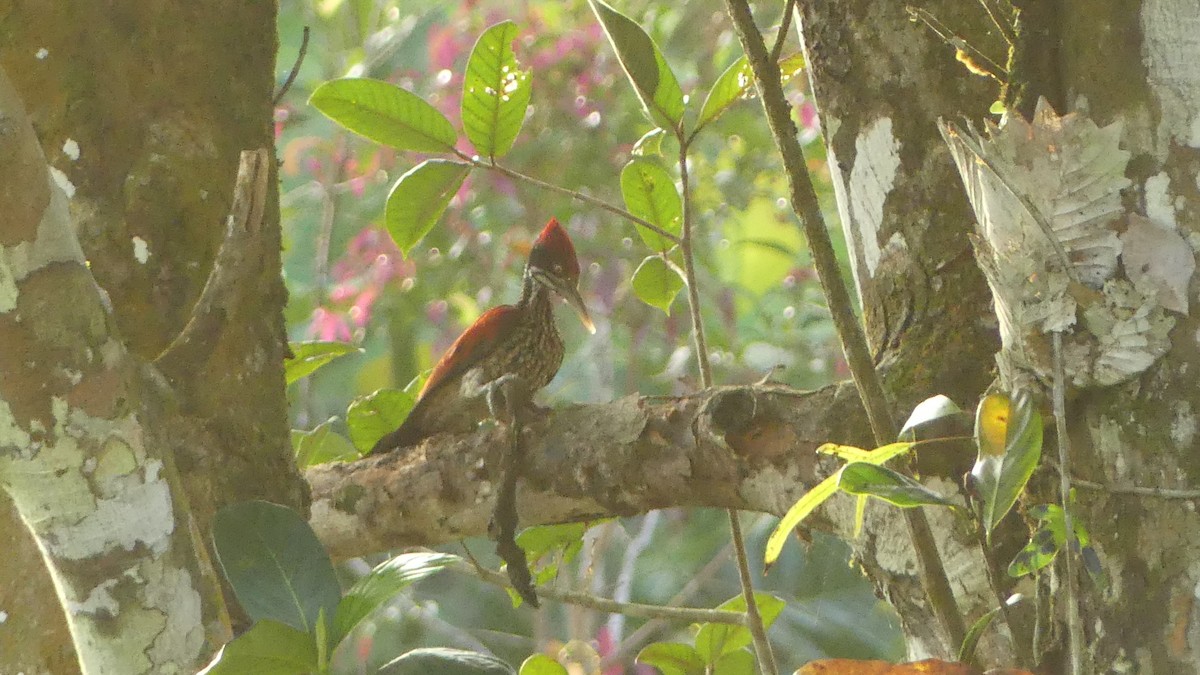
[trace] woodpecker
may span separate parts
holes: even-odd
[[[577,312],[583,325],[593,334],[595,328],[578,290],[580,268],[571,239],[555,218],[551,218],[534,243],[524,270],[521,296],[516,305],[500,305],[487,311],[459,336],[434,367],[409,415],[399,427],[381,438],[372,449],[372,453],[386,452],[413,445],[436,433],[465,433],[473,430],[480,421],[500,415],[499,407],[521,405],[529,401],[500,400],[518,390],[522,398],[529,397],[550,382],[560,367],[565,348],[554,321],[552,295],[559,295]]]

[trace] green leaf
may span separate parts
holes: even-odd
[[[516,536],[515,541],[526,553],[529,560],[533,562],[556,550],[563,550],[565,561],[569,562],[581,548],[584,535],[588,529],[613,519],[601,519],[582,523],[571,523],[555,525],[534,526],[524,529]]]
[[[909,441],[914,441],[916,428],[940,419],[962,413],[961,409],[949,398],[939,394],[923,401],[914,408],[898,435],[898,439]]]
[[[753,73],[746,57],[742,56],[725,70],[713,84],[701,108],[696,127],[697,131],[716,119],[738,101],[752,98],[755,94]],[[785,82],[803,69],[805,64],[803,55],[799,54],[787,58],[780,62],[781,81]]]
[[[447,160],[428,159],[399,177],[389,194],[385,209],[385,224],[390,236],[406,257],[412,249],[433,227],[440,218],[470,171],[469,165]]]
[[[292,358],[285,359],[285,379],[287,386],[311,374],[323,366],[341,356],[352,353],[362,353],[363,349],[350,344],[338,342],[313,341],[309,342],[290,342],[289,347],[293,355]]]
[[[772,532],[765,547],[764,558],[764,567],[767,571],[777,560],[791,532],[809,515],[826,500],[837,492],[840,475],[835,473],[823,480],[807,492],[791,507]],[[824,444],[817,449],[818,453],[833,454],[849,461],[867,462],[873,464],[881,464],[895,457],[906,453],[914,446],[910,442],[899,442],[880,447],[870,452],[856,447],[832,444]]]
[[[664,675],[704,675],[705,664],[694,647],[686,644],[660,642],[648,645],[637,655],[636,661],[656,668]]]
[[[713,671],[714,675],[756,675],[757,671],[754,656],[751,652],[744,648],[723,655],[717,660]]]
[[[631,150],[631,155],[635,157],[646,157],[654,155],[662,156],[662,141],[665,135],[664,129],[659,128],[655,128],[645,134],[636,142]]]
[[[339,644],[352,630],[359,623],[378,607],[415,582],[430,576],[459,560],[459,556],[433,552],[417,552],[398,555],[378,565],[370,572],[356,581],[346,593],[337,607],[333,624],[334,645]]]
[[[568,675],[567,669],[555,660],[544,654],[534,654],[529,657],[522,663],[519,671],[519,675]]]
[[[1066,545],[1066,535],[1065,520],[1062,508],[1054,504],[1041,504],[1029,508],[1026,513],[1038,523],[1028,543],[1014,558],[1008,568],[1008,575],[1018,577],[1037,572],[1049,565]],[[1077,517],[1072,517],[1072,526],[1085,568],[1095,584],[1102,589],[1108,586],[1108,580],[1095,549],[1090,544],[1090,535],[1082,520]]]
[[[351,441],[358,450],[364,453],[370,450],[380,438],[400,426],[416,403],[416,396],[410,392],[391,389],[381,389],[363,397],[356,398],[350,405],[347,411],[347,424]]]
[[[752,644],[753,638],[747,627],[730,624],[706,623],[700,625],[695,641],[696,651],[705,664],[715,664],[723,656]],[[785,601],[768,594],[756,592],[754,596],[764,625],[768,629],[785,607]],[[742,612],[746,611],[745,599],[739,595],[718,606],[716,609]]]
[[[682,203],[670,174],[656,161],[642,157],[636,157],[623,168],[620,179],[621,190],[627,209],[635,215],[674,235],[679,235],[682,225]],[[655,232],[638,225],[637,231],[645,243],[653,250],[664,251],[672,247],[672,242]]]
[[[684,279],[676,267],[660,256],[654,255],[644,259],[635,272],[632,281],[632,288],[637,298],[649,305],[660,309],[667,314],[674,299],[685,284]]]
[[[378,671],[379,675],[429,675],[435,673],[439,675],[516,675],[516,671],[505,662],[491,655],[449,648],[420,648],[408,652],[388,663]]]
[[[753,74],[747,58],[742,56],[725,70],[713,84],[702,106],[697,122],[697,129],[701,128],[717,118],[735,102],[749,95],[753,88]]]
[[[305,520],[291,509],[264,501],[248,501],[227,506],[218,511],[213,526],[214,546],[223,571],[243,609],[254,620],[275,620],[307,633],[313,633],[320,611],[332,616],[340,598],[340,588],[328,555]]]
[[[977,459],[971,473],[983,505],[982,519],[988,541],[992,531],[1013,506],[1040,460],[1042,443],[1043,423],[1031,397],[1022,391],[1014,401],[1004,394],[991,394],[981,401],[977,410],[975,436],[978,449]]]
[[[511,45],[518,35],[517,25],[510,21],[505,21],[489,28],[480,36],[472,51],[467,64],[461,109],[464,129],[479,155],[496,159],[508,152],[523,124],[531,93],[530,72],[521,70]]]
[[[285,624],[269,620],[259,620],[247,631],[222,647],[214,659],[197,675],[245,675],[250,672],[259,675],[302,675],[318,671],[320,666],[316,647],[313,636]]]
[[[914,479],[882,466],[864,462],[855,462],[843,467],[840,473],[839,488],[851,494],[875,497],[903,508],[911,508],[927,505],[936,505],[959,508],[954,502],[928,489]]]
[[[826,478],[805,493],[788,511],[773,530],[766,545],[764,555],[764,572],[768,570],[772,564],[777,561],[788,538],[794,529],[809,515],[818,507],[838,491],[838,473]]]
[[[350,461],[359,457],[360,453],[351,442],[333,430],[333,426],[337,419],[333,417],[308,432],[293,430],[292,443],[297,466],[302,468],[335,461]]]
[[[996,607],[987,612],[972,624],[965,636],[958,652],[957,661],[964,663],[972,663],[977,645],[982,635],[1001,611],[1002,607]],[[1022,598],[1021,594],[1015,594],[1006,599],[1005,605],[1012,607],[1019,603]]]
[[[452,125],[438,110],[415,94],[386,82],[367,78],[347,78],[333,80],[318,86],[309,99],[309,103],[335,122],[350,130],[378,143],[397,149],[424,152],[453,152],[457,136]]]
[[[677,80],[658,48],[650,37],[631,19],[600,0],[588,0],[609,39],[645,110],[651,121],[665,129],[678,129],[684,110],[683,95]]]

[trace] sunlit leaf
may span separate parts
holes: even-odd
[[[351,441],[358,450],[364,453],[370,450],[379,439],[401,425],[415,404],[416,396],[410,392],[391,389],[383,389],[353,400],[347,411],[347,425]]]
[[[777,560],[791,532],[812,512],[838,491],[839,474],[835,474],[823,480],[803,495],[788,511],[776,526],[768,539],[764,553],[764,568],[768,570]],[[848,460],[880,464],[909,451],[915,444],[906,442],[888,444],[870,452],[852,446],[825,444],[816,449],[822,453],[833,454]]]
[[[962,413],[961,409],[948,397],[939,394],[923,401],[915,407],[899,433],[897,438],[910,441],[915,440],[915,431],[917,427],[947,417]]]
[[[350,461],[359,457],[359,452],[349,440],[334,431],[333,427],[337,420],[335,416],[308,432],[293,430],[292,443],[297,466],[303,468],[335,461]]]
[[[492,675],[516,675],[516,670],[505,662],[491,655],[463,650],[439,647],[414,649],[389,662],[378,671],[382,675]]]
[[[705,664],[715,664],[721,657],[751,644],[753,638],[748,628],[739,625],[718,623],[706,623],[700,625],[696,635],[695,644],[696,651]],[[780,599],[765,593],[758,592],[753,595],[765,628],[769,627],[784,609],[786,603]],[[745,598],[739,595],[717,606],[717,609],[731,611],[746,612]]]
[[[431,159],[423,162],[401,176],[397,181],[389,194],[385,209],[385,224],[390,235],[400,250],[407,256],[413,247],[430,231],[440,218],[470,171],[469,165],[447,160]]]
[[[989,542],[991,532],[1012,507],[1023,490],[1037,465],[1041,455],[1043,424],[1031,396],[1021,392],[1014,401],[1004,394],[990,394],[981,401],[977,410],[975,435],[979,454],[971,474],[982,503],[982,520]]]
[[[662,152],[662,141],[665,136],[664,130],[660,128],[655,128],[645,134],[636,142],[631,150],[631,156],[638,157],[661,156]]]
[[[969,662],[973,659],[976,648],[981,637],[994,620],[1002,611],[1002,607],[996,607],[986,613],[973,623],[967,632],[959,649],[957,657],[960,662]],[[1023,597],[1019,594],[1014,594],[1007,599],[1005,604],[1010,607],[1014,606],[1020,602]]]
[[[317,648],[313,636],[283,623],[270,620],[259,620],[250,629],[222,647],[214,659],[197,675],[245,675],[250,672],[259,675],[301,675],[319,671]]]
[[[903,508],[911,508],[927,505],[936,505],[959,508],[954,502],[930,490],[915,480],[888,468],[865,462],[856,462],[846,465],[840,472],[839,488],[848,493],[878,498]]]
[[[526,659],[521,665],[518,675],[569,675],[567,669],[558,662],[544,654],[534,654]]]
[[[401,591],[416,582],[432,575],[458,560],[458,556],[433,552],[415,552],[398,555],[378,565],[367,574],[356,581],[346,593],[337,608],[333,625],[334,646],[340,643],[354,627],[376,609],[391,599]]]
[[[642,157],[635,157],[623,168],[620,179],[621,191],[627,209],[635,215],[674,235],[679,235],[682,225],[682,204],[674,182],[667,170],[654,160]],[[637,226],[637,231],[645,243],[653,250],[664,251],[672,247],[672,242],[658,234],[641,226]]]
[[[288,385],[312,373],[337,358],[352,353],[360,353],[364,350],[353,345],[339,342],[313,341],[309,342],[290,342],[289,347],[293,356],[285,360],[285,380]]]
[[[618,59],[629,78],[647,114],[654,123],[665,129],[677,129],[684,113],[684,100],[678,81],[653,41],[637,23],[600,0],[588,0],[616,52]]]
[[[659,642],[650,644],[643,648],[636,658],[637,662],[655,667],[664,675],[704,675],[705,664],[694,647],[688,644]]]
[[[398,149],[425,152],[449,152],[453,150],[457,137],[453,127],[441,112],[415,94],[387,82],[366,78],[347,78],[324,82],[313,91],[309,103],[338,124],[373,141]]]
[[[755,90],[752,70],[747,59],[744,55],[728,67],[713,84],[701,108],[697,122],[697,130],[712,122],[737,102],[754,96]],[[797,54],[780,61],[781,81],[785,82],[803,69],[805,64],[803,55]]]
[[[483,157],[499,158],[509,151],[523,124],[531,93],[531,81],[529,72],[521,69],[511,46],[518,35],[517,25],[510,21],[505,21],[489,28],[479,37],[468,60],[464,83],[461,110],[465,132],[478,153]]]
[[[632,289],[639,300],[668,314],[672,302],[685,285],[684,280],[678,269],[660,256],[647,256],[635,271],[632,281]]]
[[[729,652],[721,656],[714,665],[713,675],[757,675],[756,661],[753,654],[748,649],[745,648]]]
[[[249,501],[229,505],[218,511],[214,520],[213,537],[218,560],[239,602],[248,615],[256,621],[271,619],[308,633],[313,633],[320,611],[332,616],[340,599],[340,588],[329,557],[304,518],[291,509],[263,501]]]

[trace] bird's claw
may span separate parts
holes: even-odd
[[[523,379],[513,373],[507,373],[485,385],[485,399],[492,417],[501,422],[510,423],[516,419],[518,410],[529,400],[528,388]]]

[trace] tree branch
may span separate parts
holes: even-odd
[[[863,444],[866,419],[852,387],[843,383],[804,393],[777,385],[718,388],[679,398],[630,396],[607,404],[569,407],[532,421],[523,433],[527,460],[517,506],[522,524],[530,525],[580,521],[607,516],[627,516],[659,508],[708,506],[782,514],[822,475],[815,448],[827,441]],[[311,468],[306,475],[312,487],[311,525],[333,556],[340,559],[411,545],[433,545],[485,533],[499,476],[493,473],[504,445],[502,427],[464,435],[438,435],[407,451]]]
[[[853,304],[839,274],[839,266],[791,116],[791,108],[783,92],[778,64],[770,60],[763,38],[755,24],[747,0],[726,0],[727,8],[754,75],[755,83],[771,132],[781,156],[788,179],[793,210],[801,219],[816,273],[823,291],[852,376],[863,402],[877,444],[892,442],[898,430],[889,402],[874,365],[861,324],[853,312]],[[927,519],[921,509],[904,509],[904,516],[916,553],[922,584],[952,650],[962,642],[966,629],[943,566]]]
[[[187,323],[181,332],[155,360],[160,369],[169,375],[204,362],[217,343],[217,339],[237,305],[237,294],[247,292],[243,282],[253,276],[247,274],[247,266],[254,261],[260,248],[256,243],[262,231],[270,173],[270,155],[265,148],[241,152],[230,214],[227,219],[225,237],[207,281]]]

